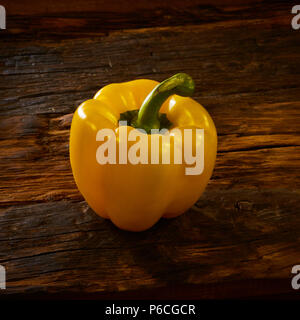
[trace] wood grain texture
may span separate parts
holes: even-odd
[[[0,222],[1,227],[0,239],[2,246],[0,261],[8,270],[9,292],[19,292],[20,288],[29,292],[38,289],[42,291],[72,290],[84,292],[132,290],[164,286],[170,284],[197,284],[253,278],[277,278],[288,274],[298,252],[295,243],[299,243],[300,235],[298,228],[300,222],[297,207],[299,192],[288,192],[283,189],[261,192],[254,190],[244,189],[233,192],[233,190],[207,191],[192,210],[177,219],[161,221],[150,230],[142,233],[129,233],[118,230],[109,221],[98,218],[84,202],[75,202],[63,201],[34,204],[18,207],[13,206],[2,210]],[[285,210],[280,206],[285,202]]]
[[[69,2],[57,0],[51,1],[46,0],[40,1],[17,0],[13,1],[5,0],[1,3],[6,7],[8,16],[8,28],[3,35],[25,38],[31,38],[35,36],[46,38],[82,37],[100,35],[106,35],[113,31],[127,29],[134,29],[158,27],[178,26],[208,23],[219,21],[229,21],[239,19],[272,17],[281,15],[286,6],[281,3],[277,3],[273,1],[251,0],[188,0],[182,1],[178,0],[166,1],[155,0],[125,1],[116,0],[112,1],[99,0],[92,0],[86,1],[82,0]]]
[[[291,30],[290,4],[284,1],[274,4],[257,1],[250,3],[228,2],[224,7],[219,0],[206,7],[201,1],[191,1],[184,8],[177,4],[170,8],[155,2],[150,8],[143,0],[139,5],[118,10],[113,21],[114,2],[93,14],[93,1],[80,13],[81,1],[73,11],[62,5],[47,7],[49,16],[42,14],[44,1],[29,12],[22,10],[21,2],[6,4],[13,23],[0,37],[0,263],[7,268],[7,289],[4,294],[19,294],[62,293],[136,296],[150,292],[166,297],[174,296],[171,291],[182,297],[180,287],[187,296],[212,298],[226,297],[225,291],[233,297],[290,292],[291,266],[299,264],[300,212],[299,198],[300,188],[300,94],[299,85],[300,63],[300,32]],[[92,97],[97,90],[108,83],[126,81],[137,78],[151,78],[159,81],[179,71],[185,71],[195,79],[197,89],[195,99],[206,107],[215,121],[219,141],[216,168],[207,189],[196,205],[180,218],[161,221],[148,231],[137,234],[118,230],[109,222],[98,217],[86,204],[77,189],[72,176],[68,155],[69,128],[75,108],[83,101]],[[168,14],[170,18],[165,20],[160,18]]]

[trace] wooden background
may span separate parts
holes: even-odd
[[[300,32],[291,29],[291,9],[295,2],[283,1],[198,1],[194,0],[165,2],[161,1],[41,1],[1,0],[7,11],[7,30],[0,30],[0,261],[7,271],[7,290],[0,290],[0,297],[31,297],[174,298],[300,297],[300,293],[291,289],[291,267],[300,263],[300,140],[300,87]],[[127,81],[138,78],[148,78],[160,81],[180,71],[189,73],[196,81],[196,100],[205,106],[215,121],[219,139],[217,161],[213,176],[204,194],[189,212],[174,220],[162,220],[148,231],[141,233],[123,232],[99,217],[89,208],[76,188],[71,172],[68,154],[69,129],[73,111],[83,101],[92,97],[98,89],[109,83]]]

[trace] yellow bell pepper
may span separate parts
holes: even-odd
[[[190,98],[194,90],[194,82],[188,74],[180,73],[160,83],[144,79],[121,83],[110,84],[102,88],[93,98],[82,103],[77,109],[73,116],[70,135],[70,158],[73,174],[78,188],[91,208],[101,217],[110,219],[119,228],[132,231],[143,231],[154,225],[161,217],[172,218],[180,215],[189,209],[198,199],[203,192],[213,172],[217,149],[217,135],[214,123],[207,111],[198,103]],[[126,120],[130,122],[124,128],[128,133],[136,128],[143,128],[149,142],[147,147],[151,158],[151,129],[174,129],[199,128],[204,129],[204,169],[200,175],[187,175],[185,171],[185,164],[178,164],[173,161],[169,164],[150,164],[114,163],[98,164],[96,157],[97,149],[101,144],[96,140],[97,132],[101,129],[105,128],[113,130],[116,134],[117,152],[117,160],[120,152],[119,148],[125,148],[127,152],[133,145],[133,141],[123,141],[120,134],[119,120]],[[160,160],[164,149],[162,145],[159,150]],[[175,140],[171,140],[169,146],[174,146]],[[192,149],[195,151],[196,143]]]

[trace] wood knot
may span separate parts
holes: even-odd
[[[253,208],[253,203],[249,201],[243,200],[241,201],[236,201],[234,207],[239,211],[251,211]]]

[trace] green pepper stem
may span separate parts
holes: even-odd
[[[184,73],[178,73],[171,77],[158,84],[148,95],[144,101],[138,113],[138,116],[135,125],[138,128],[144,129],[148,133],[153,129],[160,129],[159,111],[163,103],[172,95],[176,94],[181,96],[188,97],[192,95],[194,91],[195,85],[193,79],[188,75]]]

